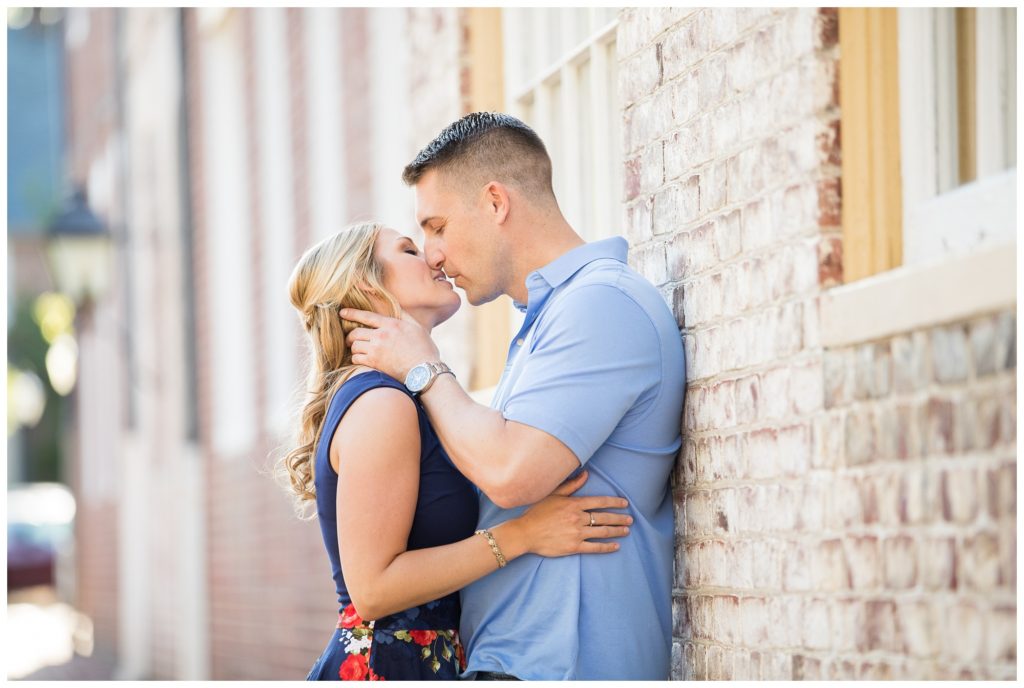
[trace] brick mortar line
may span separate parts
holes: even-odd
[[[800,363],[805,360],[800,356],[808,352],[812,355],[819,355],[823,350],[819,347],[803,349],[800,353],[770,362],[760,363],[742,368],[729,369],[708,377],[697,378],[687,381],[687,388],[688,392],[708,389],[722,383],[737,382],[758,374],[791,367],[790,363]],[[747,424],[704,430],[691,430],[688,436],[693,437],[713,436],[715,431],[728,431],[731,435],[733,430],[751,425]],[[818,409],[804,413],[801,417],[810,416],[815,417],[828,409],[823,406]],[[682,334],[689,337],[695,336],[695,334],[684,330]],[[783,419],[793,417],[784,415]]]
[[[909,392],[901,392],[871,399],[859,399],[838,406],[824,407],[828,411],[835,411],[855,409],[863,405],[880,403],[888,400],[909,401],[911,397],[947,390],[952,393],[975,390],[977,385],[984,388],[1006,386],[1008,391],[1016,385],[1015,369],[1006,368],[980,377],[974,377],[973,372],[967,379],[948,383],[931,380],[927,387]],[[804,304],[807,300],[823,294],[825,290],[818,292],[798,293],[780,301],[775,301],[743,311],[700,323],[692,327],[681,327],[681,335],[692,337],[712,328],[730,323],[735,320],[757,315],[775,307],[796,304]],[[836,353],[866,345],[890,342],[895,338],[918,332],[924,332],[961,323],[968,323],[1008,312],[1004,309],[974,316],[969,319],[927,326],[855,344],[832,348],[820,345],[800,351]],[[709,272],[700,274],[685,282],[671,283],[672,288],[685,287],[698,277],[711,276],[718,273]],[[729,370],[707,377],[689,380],[687,385],[714,379]],[[786,357],[777,360],[786,361],[793,357]],[[1014,385],[1008,384],[1011,379]]]
[[[903,475],[914,469],[925,469],[942,470],[975,468],[979,470],[1001,467],[1009,463],[1016,464],[1016,457],[997,452],[978,455],[976,452],[965,456],[930,458],[917,458],[907,461],[897,461],[887,460],[853,466],[845,466],[836,468],[816,467],[800,475],[757,478],[726,479],[712,482],[693,483],[683,487],[674,487],[672,491],[674,496],[687,498],[696,493],[731,488],[766,486],[793,487],[806,485],[808,480],[824,477],[841,478],[856,478],[897,477],[885,475],[889,473]]]
[[[1001,531],[1001,528],[1011,523],[1009,515],[1004,522],[977,519],[967,524],[959,525],[940,520],[932,523],[909,524],[896,526],[889,525],[877,527],[854,527],[840,531],[832,529],[814,529],[810,532],[806,529],[748,531],[684,536],[680,541],[685,545],[696,545],[713,542],[720,542],[724,544],[768,542],[813,546],[835,539],[874,537],[880,541],[897,537],[910,536],[917,542],[921,539],[955,538],[966,539]],[[1005,586],[994,586],[994,590],[1009,587]]]
[[[961,602],[980,603],[980,608],[987,609],[1005,605],[1009,601],[1015,601],[1015,590],[1004,588],[984,591],[972,589],[965,594],[962,590],[951,590],[947,589],[927,590],[912,589],[908,590],[864,590],[858,589],[822,591],[789,591],[760,588],[739,589],[708,585],[694,588],[673,588],[673,598],[712,597],[733,597],[759,599],[772,598],[782,598],[821,599],[828,602],[842,601],[865,602],[890,601],[904,603],[935,601],[941,604],[955,604]]]
[[[832,412],[859,410],[866,406],[883,405],[887,402],[895,404],[917,401],[927,401],[938,392],[947,392],[953,395],[965,392],[1008,392],[1016,387],[1016,376],[1013,370],[1008,369],[982,377],[949,383],[932,381],[926,386],[910,392],[901,391],[897,393],[870,399],[858,399],[842,405],[828,407],[824,410]],[[836,350],[824,349],[825,353]]]
[[[974,663],[953,659],[946,659],[947,655],[939,653],[926,656],[898,653],[882,650],[859,651],[851,650],[812,649],[799,646],[755,646],[730,644],[725,642],[692,637],[687,638],[673,635],[672,638],[683,644],[689,644],[694,646],[717,647],[731,651],[768,652],[799,655],[824,661],[849,662],[859,665],[867,661],[886,661],[890,663],[914,662],[919,663],[943,663],[958,670],[967,669],[980,669],[988,671],[992,666],[989,660],[983,659]],[[1017,666],[1008,660],[996,663],[996,668],[1008,668]]]

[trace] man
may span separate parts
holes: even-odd
[[[490,409],[474,402],[446,370],[431,339],[412,322],[344,309],[341,317],[367,325],[350,333],[353,362],[374,367],[405,382],[419,396],[455,466],[480,488],[480,529],[505,521],[552,491],[584,464],[591,475],[580,494],[626,497],[634,523],[618,552],[601,556],[522,557],[464,589],[461,633],[469,658],[467,675],[479,678],[562,679],[667,679],[670,659],[673,522],[669,477],[679,445],[685,375],[683,351],[676,321],[654,287],[626,265],[627,242],[619,237],[587,245],[562,216],[551,186],[551,161],[540,138],[521,121],[504,114],[473,113],[451,124],[406,167],[402,178],[416,189],[417,219],[425,234],[424,254],[430,267],[444,271],[476,306],[506,293],[525,314],[524,324],[510,346],[507,363]]]

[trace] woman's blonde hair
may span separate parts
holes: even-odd
[[[343,321],[338,313],[341,308],[380,311],[382,301],[387,315],[398,316],[401,308],[393,296],[385,290],[383,266],[373,253],[377,238],[383,226],[377,223],[369,222],[351,225],[313,246],[304,253],[293,270],[288,286],[291,304],[296,308],[310,344],[306,396],[301,405],[296,446],[278,461],[278,474],[286,478],[296,501],[296,511],[301,516],[309,511],[309,501],[315,501],[314,466],[319,436],[333,394],[354,372],[350,351],[346,343],[346,335],[360,325],[350,321]]]

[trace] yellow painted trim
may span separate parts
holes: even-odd
[[[467,111],[501,111],[504,103],[504,73],[501,8],[467,8],[468,43],[465,47],[469,82],[468,86]],[[475,390],[497,385],[503,371],[511,335],[509,311],[512,307],[508,298],[502,297],[492,302],[473,309],[474,365],[468,389]]]
[[[976,8],[955,8],[957,68],[957,96],[958,124],[957,129],[958,151],[958,166],[959,184],[965,184],[977,179],[977,108],[976,104],[977,84]]]
[[[841,133],[842,139],[842,205],[844,282],[850,282],[899,266],[902,261],[902,193],[900,169],[898,54],[897,12],[896,8],[839,8]]]

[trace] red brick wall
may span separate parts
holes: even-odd
[[[222,456],[213,451],[209,442],[210,426],[218,421],[205,411],[204,452],[207,463],[208,558],[210,601],[211,679],[303,679],[333,632],[337,610],[329,568],[316,522],[295,519],[289,498],[267,472],[281,448],[275,445],[263,426],[263,400],[254,422],[260,427],[255,443],[242,456]],[[292,174],[295,209],[295,257],[311,243],[308,170],[307,88],[302,10],[287,9],[290,93],[280,95],[290,100],[291,133],[293,161]],[[249,199],[255,248],[254,259],[259,266],[261,223],[259,175],[255,172],[262,159],[254,91],[252,17],[240,10],[246,57],[246,96],[250,193]],[[202,250],[200,236],[216,229],[207,226],[196,207],[197,254]],[[222,378],[207,378],[200,395],[209,400],[211,383],[226,384]],[[252,329],[255,342],[262,332],[258,305]],[[259,390],[265,389],[263,370],[252,370]],[[258,294],[267,288],[256,269],[254,287]],[[208,302],[209,294],[197,294],[198,300]],[[197,114],[204,105],[192,99]],[[199,343],[203,351],[209,352],[209,342]],[[258,363],[266,359],[260,353],[253,358]],[[279,288],[272,297],[279,298]]]
[[[72,181],[85,184],[90,166],[103,152],[117,126],[117,97],[115,81],[115,13],[108,9],[92,9],[89,17],[90,29],[86,39],[80,46],[68,50],[65,60],[66,112],[68,168]],[[93,620],[95,652],[109,656],[117,651],[119,639],[118,628],[119,601],[118,528],[119,510],[115,495],[108,494],[96,495],[84,492],[80,461],[81,442],[69,443],[72,453],[68,458],[71,487],[78,501],[75,522],[76,552],[76,607]],[[87,348],[83,350],[83,366],[102,361]],[[94,336],[118,338],[117,332],[95,333],[96,321],[90,320]],[[74,403],[81,399],[83,393],[77,392]]]
[[[371,134],[373,123],[370,92],[373,73],[369,60],[368,10],[364,8],[348,8],[341,12],[341,49],[340,54],[342,79],[341,90],[341,104],[344,129],[341,152],[345,171],[346,222],[371,218],[373,201],[372,138]]]
[[[1012,315],[1001,314],[833,351],[820,345],[819,295],[842,280],[837,15],[834,9],[717,9],[653,8],[624,11],[618,34],[625,152],[624,191],[632,264],[661,287],[676,311],[687,353],[687,396],[683,422],[684,445],[675,479],[677,539],[672,678],[1013,678],[1015,657],[1015,448],[1015,365],[992,353],[1014,349]]]

